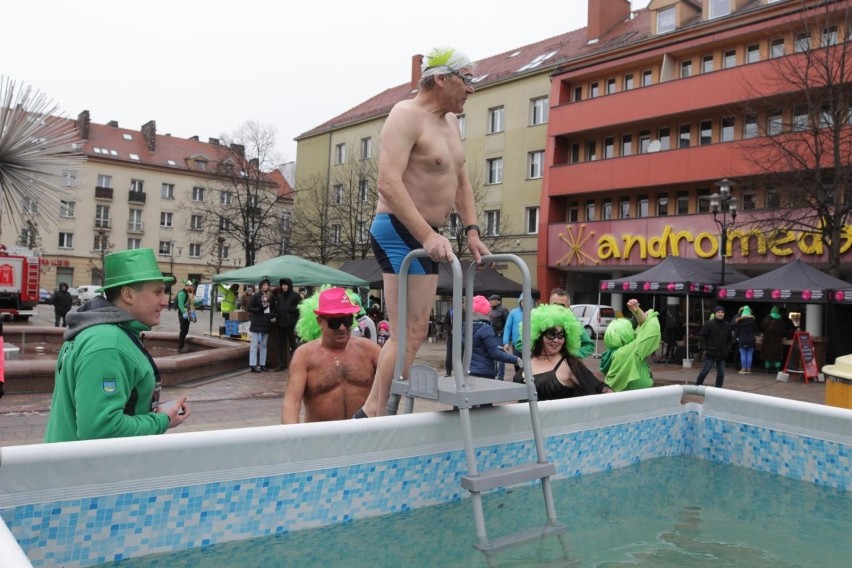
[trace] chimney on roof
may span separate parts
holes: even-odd
[[[240,157],[243,158],[245,157],[245,149],[244,145],[232,143],[230,145],[231,150]]]
[[[248,161],[254,170],[259,170],[259,158],[252,158]]]
[[[112,120],[107,123],[107,127],[108,126],[115,128],[118,128],[119,124],[118,125],[118,121]]]
[[[141,130],[142,135],[145,141],[147,147],[150,152],[154,152],[156,143],[156,124],[154,120],[151,120],[146,123],[142,125]]]
[[[630,17],[631,7],[630,0],[588,0],[588,15],[587,40],[590,41],[598,39],[619,23],[626,20]]]
[[[220,140],[217,138],[211,138],[213,137],[209,138],[209,143],[212,145],[220,146]]]
[[[194,135],[189,138],[189,140],[194,141],[199,141],[199,137],[198,135]]]
[[[422,74],[422,62],[424,56],[420,54],[417,54],[412,57],[411,78],[411,90],[419,89],[419,84]]]
[[[76,123],[77,128],[80,138],[86,140],[89,138],[90,120],[90,112],[87,110],[83,110],[78,116]]]

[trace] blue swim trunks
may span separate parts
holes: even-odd
[[[422,248],[422,244],[415,239],[404,225],[394,215],[386,213],[377,213],[370,228],[372,250],[384,273],[391,274],[398,274],[403,260],[407,254],[413,250]],[[421,275],[438,274],[439,264],[426,257],[416,259],[410,266],[409,275]]]

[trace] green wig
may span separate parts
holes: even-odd
[[[318,309],[320,293],[325,290],[334,287],[329,284],[323,285],[310,296],[304,299],[299,305],[299,318],[295,328],[296,334],[305,342],[314,340],[321,336],[321,328],[314,310]],[[350,290],[346,290],[347,295],[353,303],[361,304],[356,293]]]
[[[530,336],[533,346],[538,341],[544,331],[551,328],[560,327],[565,331],[565,346],[569,354],[575,357],[579,357],[581,352],[581,340],[584,330],[583,326],[572,311],[560,305],[550,304],[542,304],[531,311],[531,323]],[[521,323],[520,331],[523,331]]]
[[[637,337],[631,320],[627,318],[617,318],[610,323],[607,328],[605,333],[604,342],[607,349],[616,349],[625,345],[633,341]]]

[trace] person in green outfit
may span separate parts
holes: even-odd
[[[77,311],[68,314],[64,342],[57,359],[55,384],[45,436],[46,443],[160,434],[184,422],[190,415],[185,395],[180,397],[168,410],[160,407],[160,375],[154,361],[141,342],[140,335],[160,323],[161,311],[169,304],[165,286],[174,280],[161,274],[152,249],[134,249],[106,255],[104,262],[105,283],[98,293],[104,292],[106,297],[96,297]]]
[[[616,392],[653,387],[653,377],[646,358],[660,348],[661,330],[657,312],[651,309],[644,313],[640,308],[638,300],[632,299],[627,302],[628,309],[633,315],[638,325],[635,330],[629,318],[619,318],[610,323],[605,333],[604,342],[608,350],[602,355],[600,369],[605,375],[605,382]]]
[[[237,308],[237,304],[239,291],[239,284],[235,283],[228,288],[221,284],[216,285],[218,290],[223,296],[220,307],[224,320],[229,320],[230,314]]]

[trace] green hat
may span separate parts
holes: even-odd
[[[107,289],[149,281],[161,281],[166,284],[171,284],[176,280],[172,277],[164,277],[159,268],[153,250],[149,248],[141,248],[108,254],[104,258],[104,267],[105,281],[103,286],[96,291],[100,293]]]
[[[742,315],[745,316],[749,316],[753,315],[751,309],[748,307],[750,306],[744,306],[742,310]]]

